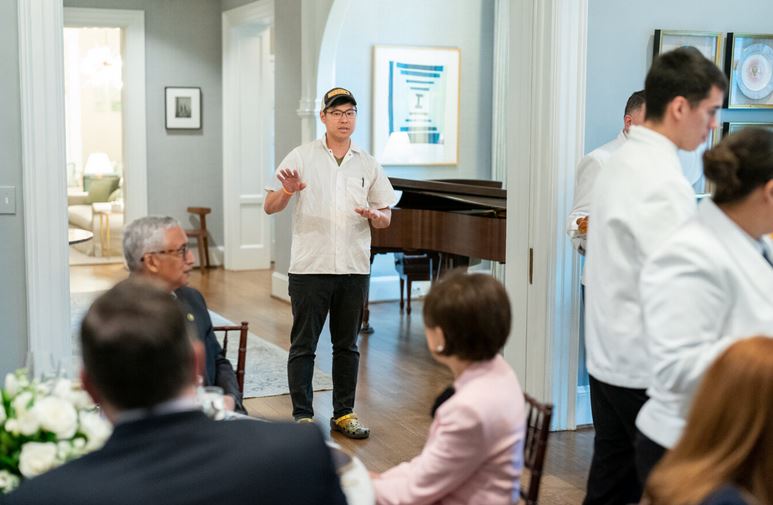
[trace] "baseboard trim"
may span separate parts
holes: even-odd
[[[590,406],[590,389],[589,384],[585,386],[577,386],[575,410],[576,414],[576,420],[575,424],[578,426],[583,425],[591,425],[593,422],[592,414]]]
[[[224,264],[224,246],[208,246],[209,252],[210,266],[216,267]],[[195,259],[194,265],[197,267],[200,265],[198,254],[198,248],[194,246],[189,246],[189,250],[192,252]]]
[[[271,280],[271,296],[289,303],[290,299],[288,292],[289,284],[289,279],[287,275],[276,272],[273,272]]]
[[[370,281],[369,302],[379,302],[398,301],[400,298],[400,278],[395,274],[390,276],[385,276],[371,277]],[[412,283],[412,300],[422,299],[430,289],[430,281],[417,281]]]

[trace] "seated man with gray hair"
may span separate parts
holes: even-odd
[[[124,256],[130,273],[159,281],[182,305],[189,323],[194,326],[198,337],[203,342],[205,349],[205,367],[203,377],[203,386],[220,386],[225,392],[226,408],[246,414],[232,364],[226,357],[213,332],[213,325],[203,295],[195,289],[187,286],[190,271],[193,267],[194,259],[192,253],[188,248],[188,239],[179,221],[171,217],[149,216],[134,220],[124,230],[123,244]]]

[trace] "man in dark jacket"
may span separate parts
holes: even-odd
[[[150,216],[136,219],[125,228],[123,240],[124,255],[129,271],[133,274],[156,280],[163,284],[181,303],[188,321],[196,330],[196,335],[204,344],[206,360],[202,379],[205,386],[219,386],[224,390],[227,409],[246,414],[233,366],[225,356],[213,332],[213,326],[202,294],[193,288],[187,286],[189,273],[193,266],[194,257],[188,247],[188,240],[184,230],[176,219],[170,217]]]

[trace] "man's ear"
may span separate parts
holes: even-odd
[[[145,254],[143,258],[143,263],[145,268],[148,272],[155,273],[159,272],[159,257],[155,254]]]
[[[624,117],[624,131],[627,133],[632,125],[633,117],[629,114],[625,114]]]
[[[765,201],[768,205],[773,205],[773,179],[766,181],[763,187],[763,193]]]
[[[688,100],[681,96],[677,96],[669,103],[667,109],[667,113],[670,113],[676,120],[680,120],[686,116],[689,111],[691,107]]]

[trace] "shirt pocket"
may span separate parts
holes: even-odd
[[[359,207],[368,208],[368,203],[367,199],[368,189],[364,177],[347,177],[346,182],[346,187],[347,201],[353,209]]]

